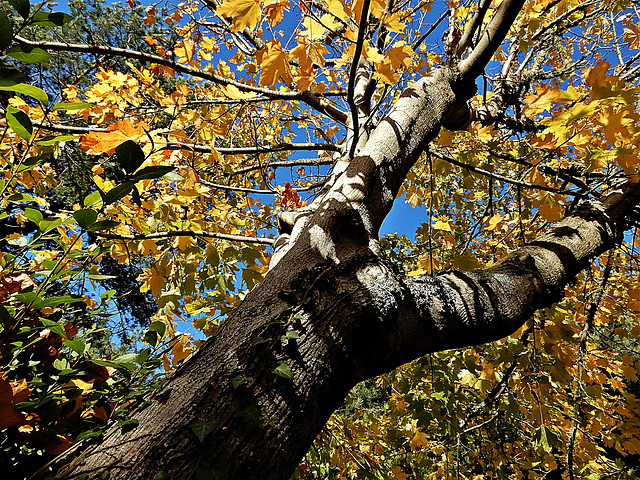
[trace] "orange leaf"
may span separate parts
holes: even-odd
[[[28,387],[25,379],[14,382],[8,382],[0,377],[0,429],[18,425],[22,425],[25,421],[24,415],[15,411],[15,404],[25,401],[28,397],[31,391]]]
[[[108,126],[108,132],[92,132],[82,137],[80,143],[81,148],[88,153],[96,155],[103,153],[110,155],[115,152],[115,148],[127,140],[132,140],[137,141],[146,136],[144,128],[149,126],[142,122],[133,127],[129,118]]]

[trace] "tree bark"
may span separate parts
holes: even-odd
[[[640,201],[640,188],[630,183],[601,201],[578,207],[539,239],[484,270],[464,274],[454,272],[436,277],[417,277],[407,280],[381,255],[377,232],[409,170],[443,125],[456,129],[470,119],[466,101],[475,93],[474,78],[491,56],[486,50],[498,46],[508,29],[494,24],[491,39],[472,51],[463,76],[454,68],[441,68],[409,87],[369,137],[366,143],[305,215],[296,218],[290,235],[277,241],[274,267],[216,333],[168,379],[149,407],[136,415],[140,425],[126,434],[117,428],[57,478],[73,478],[82,473],[97,474],[108,469],[111,479],[211,478],[256,479],[288,479],[332,412],[340,405],[349,389],[358,382],[430,352],[500,339],[519,328],[535,310],[560,299],[565,285],[596,256],[620,240],[629,214]],[[509,0],[499,13],[511,23],[523,2]]]
[[[299,233],[291,238],[286,254],[211,339],[169,378],[148,407],[136,416],[140,425],[126,434],[114,428],[102,444],[87,451],[72,473],[62,472],[60,477],[73,478],[81,473],[110,472],[110,479],[196,478],[283,479],[291,474],[332,412],[339,406],[350,388],[360,381],[430,352],[495,340],[515,331],[534,311],[560,299],[565,285],[591,260],[620,240],[627,215],[640,200],[640,189],[632,183],[602,201],[579,207],[537,240],[487,269],[465,274],[453,272],[435,278],[420,277],[407,280],[380,254],[376,234],[409,168],[443,124],[466,118],[464,100],[470,95],[453,71],[442,70],[410,87],[371,136],[360,156],[355,158],[320,201],[312,216],[305,218]]]

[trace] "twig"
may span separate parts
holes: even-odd
[[[157,239],[184,236],[188,236],[217,239],[249,243],[254,243],[270,245],[276,241],[272,238],[260,237],[251,237],[239,235],[212,232],[198,231],[169,231],[167,232],[160,232],[145,234],[138,234],[126,235],[122,234],[96,233],[96,235],[106,239],[127,240],[138,240]]]

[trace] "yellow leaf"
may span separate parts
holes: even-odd
[[[394,468],[393,466],[392,472],[394,476],[397,480],[405,480],[410,476],[402,472],[401,468],[399,466],[395,466]]]
[[[559,205],[555,205],[553,206],[548,203],[542,203],[538,208],[538,212],[548,221],[553,223],[559,221],[563,217],[564,209]]]
[[[461,384],[471,386],[476,384],[477,378],[474,374],[469,371],[469,370],[464,369],[459,372],[458,377],[460,381]]]
[[[174,241],[174,246],[176,246],[180,251],[184,251],[192,246],[192,240],[190,237],[186,236],[178,236]]]
[[[406,45],[405,42],[400,41],[395,43],[393,47],[387,52],[387,56],[390,60],[393,68],[398,69],[402,66],[409,67],[414,53],[412,48],[410,45]]]
[[[173,357],[172,361],[172,365],[175,366],[182,360],[189,356],[195,349],[191,342],[191,337],[186,334],[181,334],[179,339],[175,344],[171,352]]]
[[[95,379],[90,380],[92,381],[87,382],[83,380],[78,378],[74,378],[69,381],[68,386],[77,388],[81,390],[83,395],[92,391],[93,389],[93,383]]]
[[[341,0],[329,0],[328,5],[328,9],[331,14],[343,20],[351,16],[347,6],[346,8]]]
[[[220,16],[232,19],[231,32],[239,32],[248,27],[252,29],[256,26],[262,14],[258,0],[228,0],[217,7],[216,12]]]
[[[311,71],[314,64],[323,67],[325,63],[324,55],[328,53],[328,51],[322,43],[318,42],[314,42],[304,37],[297,37],[298,44],[291,52],[291,56],[298,59],[300,68],[303,71]]]
[[[285,10],[288,11],[290,6],[289,0],[266,0],[263,2],[264,14],[268,20],[271,25],[274,26],[276,25],[283,19]]]
[[[463,271],[469,271],[477,269],[481,266],[477,259],[471,254],[467,254],[461,255],[455,257],[453,261],[453,265],[456,270]]]
[[[422,448],[428,445],[428,441],[427,437],[425,433],[418,431],[413,437],[410,441],[410,446],[412,450],[417,450]]]
[[[139,123],[134,127],[129,119],[126,119],[109,126],[107,132],[92,132],[82,137],[80,143],[80,147],[86,152],[94,155],[104,153],[110,155],[115,152],[115,148],[127,140],[131,140],[138,141],[145,137],[146,140],[145,128],[150,129],[149,125],[143,122]]]
[[[4,428],[23,424],[25,420],[23,415],[15,411],[14,406],[17,403],[23,402],[28,398],[31,391],[28,387],[25,378],[18,382],[7,382],[0,376],[0,428]]]
[[[260,85],[272,85],[281,79],[285,84],[289,85],[293,79],[290,71],[289,62],[289,55],[283,49],[278,41],[271,40],[267,42],[266,49],[262,55],[259,63],[261,68],[260,81]]]
[[[140,291],[145,292],[150,290],[154,296],[159,296],[162,292],[165,286],[165,278],[159,274],[155,268],[143,268],[143,272],[136,279],[141,282]]]
[[[436,230],[440,230],[452,232],[452,229],[449,223],[438,220],[433,226],[432,228]]]
[[[195,51],[195,46],[193,42],[189,39],[185,39],[177,43],[174,50],[177,56],[182,62],[187,63],[191,62],[193,58]]]
[[[402,33],[407,25],[400,21],[401,16],[405,13],[399,10],[396,14],[389,16],[385,16],[383,23],[386,28],[390,31],[398,33]]]
[[[326,30],[324,25],[327,25],[330,29],[335,19],[332,16],[329,20],[329,24],[324,23],[324,17],[325,16],[321,17],[322,24],[308,16],[302,21],[302,26],[306,29],[299,34],[305,37],[312,41],[318,40],[325,34]]]
[[[503,218],[499,213],[495,213],[488,221],[488,225],[484,228],[487,230],[494,230],[497,226],[502,220]]]

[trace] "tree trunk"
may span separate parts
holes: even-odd
[[[118,428],[110,432],[102,444],[84,453],[84,463],[60,476],[69,479],[80,473],[110,470],[110,479],[199,478],[288,479],[326,421],[355,383],[433,351],[496,340],[518,329],[534,311],[560,299],[565,286],[590,260],[619,241],[626,216],[640,200],[639,188],[632,183],[598,203],[578,208],[536,241],[486,269],[466,274],[453,272],[437,277],[414,277],[408,281],[381,256],[377,240],[378,228],[388,212],[406,173],[443,124],[458,125],[468,116],[463,102],[473,93],[452,71],[442,70],[410,87],[371,136],[358,157],[354,158],[314,209],[316,213],[296,223],[288,246],[289,250],[211,339],[170,377],[148,408],[136,415],[140,425],[124,435]]]

